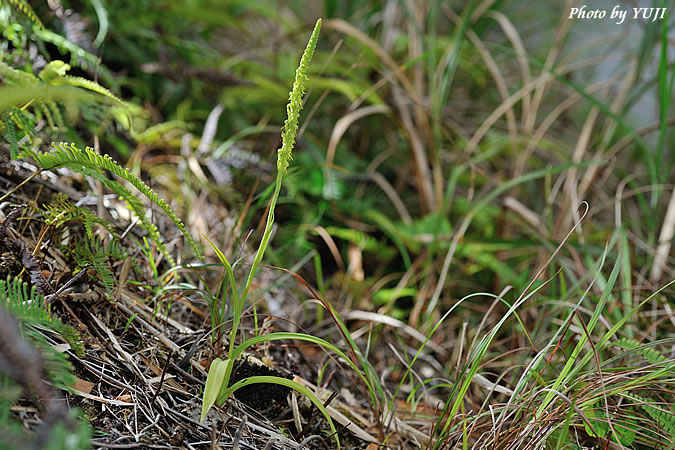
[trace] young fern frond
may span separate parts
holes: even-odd
[[[104,96],[112,100],[118,104],[124,106],[123,102],[106,88],[95,82],[81,77],[65,75],[70,70],[71,66],[63,61],[55,60],[46,65],[39,74],[39,78],[48,84],[56,86],[67,85],[86,89]]]
[[[8,2],[14,9],[22,12],[38,29],[42,30],[46,29],[42,23],[35,13],[33,9],[30,5],[26,0],[8,0]]]
[[[60,60],[55,60],[50,62],[42,69],[38,75],[39,78],[48,83],[49,83],[56,79],[64,76],[70,68],[70,65]]]
[[[74,204],[64,195],[59,193],[56,198],[52,203],[44,205],[44,215],[46,224],[57,228],[70,221],[81,221],[85,228],[87,234],[90,240],[94,239],[93,229],[94,223],[98,223],[105,227],[109,232],[112,228],[108,222],[96,216],[90,209],[79,207]]]
[[[83,269],[89,265],[91,265],[100,278],[108,294],[112,293],[115,288],[115,283],[114,276],[109,264],[109,259],[111,256],[111,252],[113,241],[109,243],[107,248],[100,239],[96,238],[90,241],[85,239],[84,242],[77,242],[75,249],[75,253],[77,260],[79,266]]]
[[[60,60],[50,61],[40,73],[38,77],[29,72],[17,70],[0,61],[0,76],[7,84],[37,90],[45,86],[68,86],[96,93],[111,101],[119,107],[126,111],[126,105],[117,97],[106,88],[95,82],[80,77],[65,75],[71,66]],[[28,98],[25,104],[24,109],[32,104],[34,112],[39,115],[41,113],[45,118],[50,128],[64,127],[65,123],[57,103],[51,98],[36,98]],[[11,106],[21,106],[19,103]]]
[[[41,85],[42,81],[32,73],[23,71],[17,70],[0,61],[0,76],[7,84],[17,86],[28,88],[32,88]],[[52,129],[56,128],[53,112],[58,109],[52,100],[31,99],[26,105],[20,108],[24,109],[32,103],[35,102],[33,110],[38,114],[42,114],[45,118]],[[21,106],[17,104],[16,106]]]
[[[109,90],[97,83],[82,77],[67,75],[62,77],[62,82],[54,83],[55,85],[59,85],[63,84],[83,88],[92,91],[107,97],[111,99],[121,106],[126,107],[122,100],[117,97],[113,94]]]
[[[95,67],[101,78],[108,84],[113,84],[115,80],[111,73],[103,65],[99,64],[99,57],[85,50],[64,37],[50,30],[45,29],[43,30],[34,30],[37,38],[45,42],[54,44],[62,55],[70,54],[70,64],[86,70],[90,67]]]
[[[196,244],[182,222],[170,206],[142,181],[127,169],[120,166],[108,155],[99,155],[92,148],[88,147],[82,152],[75,144],[61,143],[57,144],[53,143],[54,151],[33,155],[37,162],[44,169],[52,169],[60,167],[67,167],[82,174],[91,176],[99,180],[125,200],[157,246],[158,250],[165,255],[171,264],[176,265],[162,242],[157,229],[145,216],[146,211],[139,199],[120,183],[106,177],[102,170],[108,171],[131,184],[142,194],[166,213],[173,223],[177,226],[199,258],[203,259]]]

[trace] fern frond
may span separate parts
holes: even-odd
[[[100,100],[100,96],[81,89],[65,86],[52,86],[41,83],[33,83],[35,84],[17,85],[0,85],[0,111],[7,111],[19,106],[25,109],[30,105],[40,100],[51,100],[69,106],[81,103],[95,103]],[[31,112],[36,115],[41,114],[40,108],[32,105]]]
[[[85,240],[76,244],[75,253],[78,264],[82,269],[90,264],[99,276],[104,285],[107,292],[112,293],[115,287],[115,282],[112,270],[110,269],[109,262],[110,253],[101,240],[96,238],[91,241]]]
[[[334,78],[316,76],[306,81],[309,89],[316,90],[333,90],[346,96],[350,102],[354,102],[360,97],[364,95],[367,102],[379,105],[384,105],[384,101],[367,85],[354,81],[343,80]]]
[[[27,88],[32,90],[37,89],[43,85],[39,78],[31,73],[17,70],[8,66],[8,65],[0,61],[0,77],[4,79],[8,84]],[[43,99],[30,99],[26,105],[30,105],[35,100],[37,110],[44,115],[52,129],[56,129],[56,123],[62,126],[63,122],[62,116],[55,102],[50,99],[47,98]],[[21,104],[20,103],[11,105],[10,109],[15,108]],[[56,122],[53,118],[56,117]]]
[[[0,61],[0,77],[9,84],[33,89],[36,93],[46,86],[70,86],[99,94],[113,101],[116,105],[121,106],[122,110],[126,110],[126,105],[109,90],[97,83],[84,78],[66,75],[71,66],[59,60],[50,62],[40,73],[38,77],[29,72],[17,70]],[[65,125],[62,115],[55,101],[50,98],[41,98],[37,95],[27,99],[28,105],[35,101],[34,111],[42,113],[51,129],[56,129]],[[65,103],[66,106],[73,105],[73,103]],[[11,106],[18,106],[21,104],[11,104]]]
[[[23,71],[17,70],[4,63],[5,62],[0,61],[0,77],[10,84],[21,85],[27,85],[39,83],[39,79],[31,73]]]
[[[622,338],[610,344],[613,346],[628,350],[634,350],[641,355],[651,364],[655,364],[663,362],[667,360],[667,358],[655,349],[644,345],[637,341],[626,338]]]
[[[46,29],[42,23],[35,13],[33,9],[30,5],[26,0],[8,0],[9,4],[15,9],[20,10],[23,14],[27,16],[31,22],[41,30]]]
[[[34,156],[37,162],[45,169],[50,169],[58,167],[66,167],[101,181],[104,185],[114,192],[121,198],[125,200],[130,211],[139,219],[141,226],[145,229],[149,236],[155,243],[159,251],[166,256],[171,265],[175,265],[173,258],[170,256],[160,237],[157,227],[146,218],[146,209],[140,200],[127,189],[122,184],[110,179],[104,175],[102,166],[92,162],[85,156],[81,150],[72,144],[68,148],[68,144],[62,143],[58,145],[64,153],[56,156],[55,152],[38,154]],[[56,160],[48,162],[43,157],[48,155],[55,156]]]
[[[112,100],[125,108],[125,104],[122,101],[106,88],[95,82],[81,77],[65,75],[70,70],[71,66],[63,61],[55,60],[47,64],[42,70],[39,75],[40,79],[49,84],[55,86],[66,85],[83,88],[102,95]]]
[[[177,216],[173,209],[150,188],[146,184],[127,169],[120,166],[108,155],[99,155],[92,148],[88,147],[83,151],[73,144],[63,143],[53,144],[55,151],[36,155],[35,159],[42,168],[49,169],[60,167],[67,167],[87,175],[91,175],[98,179],[127,201],[133,211],[139,218],[142,224],[161,252],[173,263],[172,259],[162,242],[156,227],[145,218],[145,210],[138,199],[119,183],[109,179],[103,175],[102,170],[106,170],[128,182],[153,203],[163,210],[186,238],[198,257],[203,258],[200,253],[195,242],[187,231],[183,223]]]
[[[36,107],[35,111],[37,111],[37,117],[44,117],[50,129],[55,130],[57,129],[57,127],[51,112],[44,101],[40,100],[36,100]]]
[[[347,228],[343,228],[330,226],[325,229],[331,236],[346,240],[353,243],[361,249],[367,251],[377,251],[385,247],[374,238],[359,230]]]
[[[0,120],[3,126],[2,134],[5,139],[10,145],[10,154],[12,159],[17,159],[19,151],[19,139],[13,122],[10,117],[8,113],[2,113],[0,116]]]
[[[55,45],[61,54],[70,54],[70,64],[86,70],[89,67],[95,68],[105,82],[109,84],[114,83],[114,78],[110,72],[103,66],[99,64],[99,58],[95,55],[85,50],[61,35],[46,29],[35,31],[36,37],[45,42]]]
[[[87,235],[91,241],[94,239],[93,228],[94,224],[97,223],[105,227],[108,231],[112,233],[112,229],[109,223],[98,217],[90,210],[86,208],[76,206],[64,195],[59,193],[55,199],[49,204],[45,204],[43,212],[46,224],[57,228],[70,221],[81,221],[85,228]]]
[[[47,329],[52,331],[61,335],[78,354],[82,355],[84,351],[79,334],[76,329],[71,326],[62,323],[59,319],[52,317],[49,310],[44,307],[44,298],[36,292],[36,288],[32,287],[29,291],[27,284],[15,278],[13,279],[9,278],[5,281],[0,281],[0,303],[8,308],[14,317],[19,320],[22,324],[38,329]]]
[[[120,105],[124,107],[125,105],[122,101],[111,92],[107,89],[99,84],[90,80],[80,77],[65,75],[60,80],[64,81],[55,84],[65,84],[86,89],[97,93],[107,97],[111,99]]]
[[[36,132],[31,123],[31,119],[27,113],[15,107],[11,109],[8,113],[9,118],[11,118],[13,125],[27,137],[30,143],[33,143],[33,136]],[[20,153],[16,155],[20,157]]]
[[[50,62],[42,69],[38,75],[39,78],[48,83],[52,81],[61,77],[65,76],[67,72],[71,66],[68,64],[60,60],[55,60]]]
[[[116,260],[125,259],[128,255],[125,250],[120,247],[117,241],[111,240],[106,246],[94,233],[93,227],[95,223],[103,225],[112,234],[112,227],[108,222],[94,215],[92,211],[87,208],[79,207],[74,204],[64,194],[60,194],[49,204],[44,205],[43,215],[46,224],[57,228],[70,221],[82,221],[89,239],[75,240],[74,256],[79,267],[83,269],[90,265],[100,278],[109,294],[113,292],[115,285],[114,277],[109,263],[111,259]],[[92,175],[90,170],[86,175]]]
[[[170,132],[187,132],[188,126],[185,122],[178,120],[172,120],[154,125],[146,129],[140,133],[136,133],[130,129],[130,133],[137,142],[141,144],[151,145],[159,141],[163,136]]]
[[[128,207],[139,220],[143,228],[145,229],[149,236],[155,243],[159,252],[165,255],[172,266],[175,265],[173,258],[171,257],[162,240],[157,228],[153,223],[149,221],[146,214],[147,210],[140,200],[121,184],[113,180],[99,177],[103,184],[117,194],[126,201]],[[189,241],[191,238],[188,233],[179,227]]]
[[[43,100],[43,101],[49,110],[58,129],[62,129],[65,128],[65,122],[57,103],[50,99]]]
[[[66,354],[54,350],[53,348],[45,338],[38,330],[39,326],[31,324],[30,320],[22,324],[23,334],[29,338],[29,340],[41,353],[45,369],[51,382],[58,388],[68,390],[73,386],[76,381],[76,377],[72,374],[73,368]]]
[[[652,406],[650,403],[656,404],[653,400],[639,396],[639,395],[631,393],[624,393],[622,394],[636,401],[640,408],[641,408],[667,433],[671,436],[675,436],[675,408],[674,408],[668,404],[659,404],[663,406],[661,407]]]
[[[57,130],[58,128],[52,114],[52,110],[47,105],[46,101],[39,100],[35,102],[39,112],[43,115],[46,120],[49,127],[53,130]]]

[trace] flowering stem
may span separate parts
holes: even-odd
[[[274,192],[271,199],[265,229],[248,276],[247,281],[241,296],[239,308],[235,308],[232,332],[230,338],[230,353],[233,348],[234,340],[239,323],[242,310],[253,279],[269,242],[271,235],[275,208],[280,192],[283,177],[292,158],[292,152],[297,134],[299,118],[303,105],[303,97],[305,93],[305,83],[308,78],[307,74],[309,65],[315,49],[321,26],[321,19],[318,19],[296,72],[293,88],[289,96],[289,102],[287,106],[287,118],[284,124],[282,136],[282,147],[278,150],[277,173]]]

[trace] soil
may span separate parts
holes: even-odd
[[[287,397],[290,392],[288,387],[270,383],[260,383],[242,387],[234,393],[236,399],[250,407],[260,412],[270,412],[270,409],[276,409],[287,405]],[[247,357],[234,363],[230,384],[231,385],[245,378],[255,376],[275,376],[283,378],[292,379],[292,376],[283,373],[277,370],[256,362]]]

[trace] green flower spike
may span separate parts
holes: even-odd
[[[299,117],[303,106],[302,100],[304,93],[305,82],[308,78],[307,73],[318,39],[322,19],[318,19],[301,59],[299,66],[296,71],[295,79],[287,107],[287,119],[284,124],[282,135],[282,147],[278,150],[277,173],[275,188],[271,200],[265,230],[259,247],[250,270],[246,285],[241,296],[241,301],[244,302],[249,291],[252,281],[266,249],[271,235],[275,207],[279,196],[283,177],[292,158],[292,152],[298,128]]]
[[[321,26],[321,19],[318,19],[296,72],[295,78],[292,90],[289,96],[289,102],[287,106],[287,119],[284,124],[284,130],[282,134],[282,146],[278,151],[278,160],[277,164],[278,176],[282,177],[285,173],[291,159],[297,133],[299,118],[303,105],[302,99],[305,93],[305,83],[308,78],[307,73],[317,42]]]

